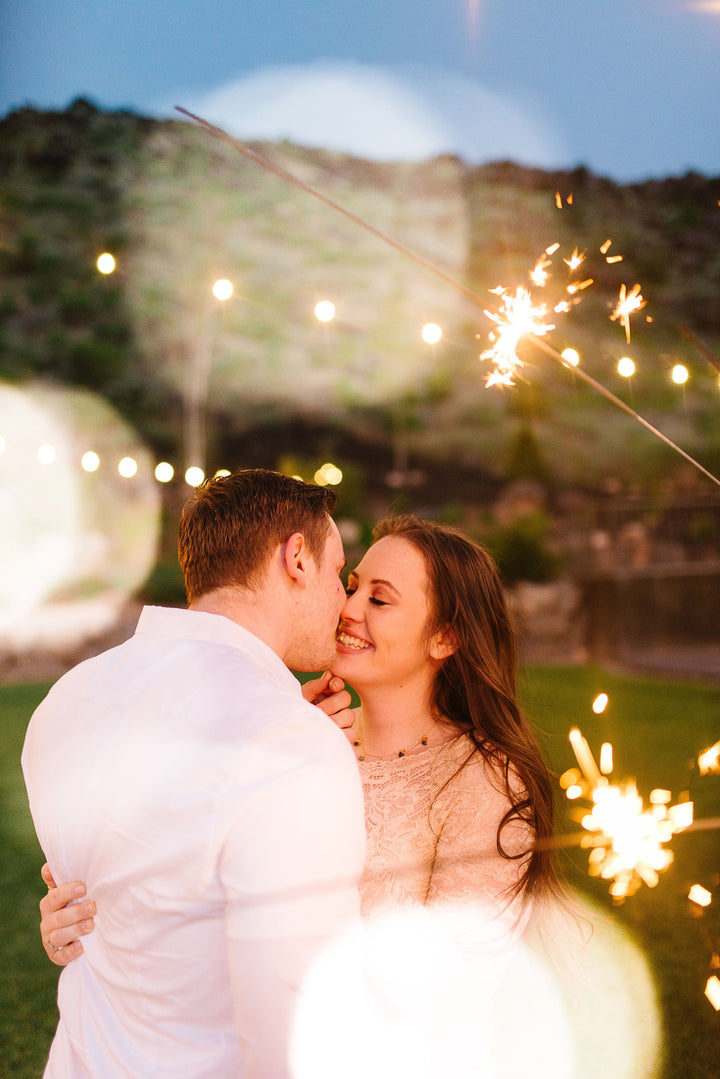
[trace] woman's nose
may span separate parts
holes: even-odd
[[[345,602],[341,614],[341,620],[346,621],[355,621],[358,617],[358,605],[356,599],[356,592],[351,595],[346,595]]]

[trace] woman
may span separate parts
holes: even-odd
[[[520,711],[516,691],[516,645],[497,568],[483,549],[455,530],[407,516],[387,519],[376,527],[373,544],[350,577],[339,628],[333,674],[354,686],[361,706],[339,719],[355,749],[365,792],[368,853],[361,889],[364,914],[391,904],[427,905],[452,900],[480,900],[494,911],[511,910],[514,924],[525,924],[544,899],[563,897],[551,858],[553,797],[551,781],[532,732]],[[43,944],[54,963],[64,965],[83,951],[79,938],[93,929],[94,904],[90,899],[71,907],[63,905],[85,894],[83,885],[76,882],[51,890],[41,903]],[[329,682],[331,706],[347,703]],[[328,693],[328,676],[323,676],[314,691]],[[53,884],[44,866],[46,883]]]

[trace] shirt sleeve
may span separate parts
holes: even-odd
[[[358,881],[364,860],[365,837],[361,787],[355,759],[344,736],[313,715],[309,720],[280,725],[266,732],[245,752],[234,790],[240,807],[230,811],[231,821],[222,849],[221,880],[226,897],[226,930],[237,1034],[247,1063],[246,1079],[279,1079],[290,1074],[289,1055],[293,1015],[302,990],[304,976],[322,949],[359,917]]]

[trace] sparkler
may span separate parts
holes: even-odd
[[[534,303],[528,291],[519,286],[514,293],[504,287],[496,290],[502,298],[498,311],[491,312],[485,307],[485,301],[473,291],[435,265],[302,181],[286,170],[265,158],[220,128],[182,107],[176,106],[177,111],[200,126],[215,138],[225,143],[264,168],[328,206],[440,278],[472,301],[482,306],[487,317],[495,324],[490,336],[492,346],[481,354],[481,359],[495,360],[495,369],[486,380],[486,386],[511,387],[514,383],[514,376],[523,365],[518,355],[518,347],[523,337],[567,368],[563,356],[542,339],[553,327],[546,323],[547,305]],[[720,480],[633,409],[580,368],[573,367],[574,375],[642,425],[720,488]],[[637,284],[628,292],[624,284],[611,319],[620,321],[629,339],[629,320],[631,315],[646,305]],[[552,310],[557,314],[565,313],[582,298],[577,294],[592,284],[592,278],[568,287],[569,299],[559,300]],[[547,278],[547,263],[543,257],[536,265],[531,277],[534,283],[546,284]],[[544,254],[549,257],[559,248],[555,243]],[[562,198],[558,192],[555,197],[558,208],[562,209]],[[566,197],[566,205],[572,205],[572,193]],[[609,242],[605,241],[603,255],[609,249]],[[610,256],[610,260],[617,261],[618,256]]]
[[[630,343],[630,324],[629,320],[631,314],[643,308],[647,304],[640,292],[640,285],[636,283],[628,293],[625,284],[622,284],[620,290],[619,301],[612,315],[610,316],[612,320],[619,320],[625,330],[627,343]]]
[[[523,364],[518,355],[517,350],[520,340],[529,333],[540,337],[555,329],[554,325],[545,321],[548,311],[547,304],[534,305],[529,291],[522,286],[518,286],[513,295],[502,289],[500,309],[495,312],[485,309],[484,313],[498,328],[489,335],[494,345],[481,354],[480,359],[492,359],[496,369],[487,376],[486,386],[498,385],[511,386],[518,370]]]
[[[589,874],[612,882],[609,892],[617,902],[636,892],[643,882],[649,887],[657,886],[660,873],[672,863],[673,853],[664,847],[674,834],[689,827],[693,821],[693,803],[689,801],[670,806],[671,792],[657,789],[650,793],[650,807],[645,807],[634,780],[612,783],[598,768],[587,741],[578,729],[573,729],[569,736],[579,767],[563,774],[560,781],[570,799],[584,798],[592,802],[592,809],[581,813],[581,824],[588,834],[581,837],[581,846],[589,850]],[[612,771],[611,746],[606,742],[604,766],[603,771]]]

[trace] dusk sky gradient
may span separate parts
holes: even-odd
[[[383,0],[352,4],[335,0],[207,0],[143,0],[143,4],[120,0],[5,0],[0,18],[0,115],[26,104],[41,108],[63,108],[80,95],[103,107],[126,107],[146,115],[168,115],[178,103],[247,138],[283,138],[383,159],[416,159],[448,151],[474,164],[503,157],[546,168],[583,166],[621,182],[681,174],[689,170],[720,176],[720,0]]]

